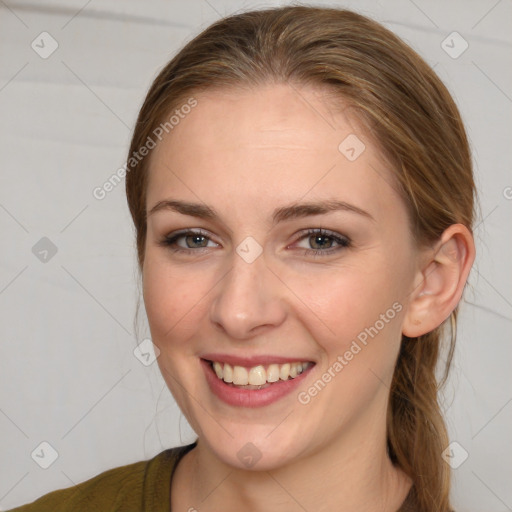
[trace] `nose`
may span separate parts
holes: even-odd
[[[216,293],[211,305],[210,318],[213,324],[229,338],[240,340],[248,339],[277,327],[283,323],[286,317],[286,304],[281,295],[286,288],[273,271],[269,268],[265,259],[265,253],[260,254],[253,262],[247,261],[234,251],[232,260],[233,265],[215,289]]]

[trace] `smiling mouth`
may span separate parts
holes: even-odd
[[[281,364],[257,365],[249,368],[216,361],[205,360],[210,365],[218,379],[222,381],[229,386],[241,389],[255,390],[264,389],[277,383],[294,379],[300,375],[316,363],[309,361],[299,361]]]

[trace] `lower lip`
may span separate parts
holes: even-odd
[[[212,392],[219,398],[227,404],[238,407],[254,408],[266,406],[277,401],[283,397],[291,393],[301,382],[313,367],[313,365],[308,368],[302,373],[295,378],[284,381],[278,381],[263,389],[257,389],[253,390],[240,388],[228,385],[221,379],[217,377],[211,365],[207,360],[200,359],[208,383]]]

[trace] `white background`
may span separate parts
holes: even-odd
[[[94,198],[91,190],[102,185],[125,161],[132,126],[145,94],[157,72],[185,42],[216,19],[237,10],[282,5],[288,2],[238,2],[222,0],[164,1],[25,1],[0,0],[0,349],[0,507],[6,509],[31,501],[50,491],[84,481],[101,471],[151,457],[166,448],[193,441],[194,437],[165,386],[156,364],[146,367],[132,354],[135,347],[149,332],[142,312],[140,333],[135,334],[134,321],[138,292],[133,233],[122,183],[101,201]],[[458,512],[494,512],[512,510],[512,448],[509,434],[512,421],[511,350],[512,285],[511,272],[512,199],[511,153],[512,73],[511,33],[512,7],[510,0],[444,1],[409,0],[326,2],[322,4],[349,7],[375,18],[403,38],[431,64],[453,93],[466,123],[472,147],[481,208],[475,233],[478,253],[461,309],[455,370],[444,395],[450,434],[470,455],[454,473],[453,499]],[[45,440],[58,452],[58,459],[45,470],[35,463],[30,454]],[[43,60],[30,45],[45,30],[58,42],[58,50]],[[470,46],[455,60],[442,49],[441,42],[456,30]],[[31,250],[42,237],[50,238],[58,252],[44,264]]]

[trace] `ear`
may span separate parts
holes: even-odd
[[[461,224],[453,224],[446,229],[435,246],[421,253],[420,258],[421,263],[416,276],[414,288],[410,295],[408,306],[402,326],[402,333],[408,337],[416,337],[430,332],[440,325],[448,318],[459,302],[463,292],[465,284],[475,258],[475,247],[473,237],[467,227]]]

